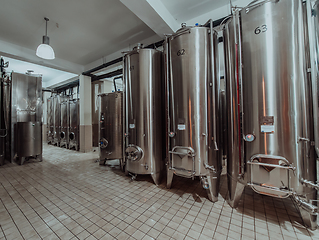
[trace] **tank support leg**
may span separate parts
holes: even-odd
[[[292,198],[299,210],[301,216],[303,220],[304,224],[312,230],[315,230],[317,227],[317,219],[318,207],[310,202],[310,203],[307,201],[294,194],[292,197]]]
[[[21,157],[20,160],[20,165],[24,165],[23,164],[25,160],[25,157]]]
[[[173,178],[174,174],[172,170],[169,170],[168,166],[167,168],[167,188],[171,188]]]
[[[44,161],[43,160],[42,154],[41,153],[38,157],[40,162]]]
[[[298,209],[299,207],[300,214],[303,220],[304,224],[312,230],[314,230],[318,227],[317,222],[317,214],[312,214],[308,211],[299,206]]]
[[[160,172],[155,172],[157,173],[152,173],[151,176],[155,184],[158,185],[160,184],[160,180],[161,176]]]
[[[208,196],[211,201],[214,202],[218,201],[219,188],[220,180],[220,173],[214,173],[213,171],[209,171],[209,174],[207,175],[207,179],[209,186],[209,188],[207,190]]]
[[[242,195],[245,185],[234,179],[230,176],[229,175],[227,176],[228,180],[228,198],[227,200],[229,204],[232,208],[236,208],[237,207]]]

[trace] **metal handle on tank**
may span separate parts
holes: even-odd
[[[171,37],[171,40],[173,40],[173,39],[178,37],[184,34],[185,34],[189,33],[187,34],[191,33],[191,30],[189,29],[185,29],[187,30],[181,30],[181,31],[176,33],[176,34]]]
[[[265,0],[265,1],[254,4],[254,3],[259,1],[260,0],[256,0],[254,1],[249,4],[248,5],[245,9],[246,14],[250,12],[250,11],[259,7],[266,3],[271,2],[275,2],[273,3],[280,1],[278,0]]]
[[[216,94],[215,90],[216,86],[215,81],[216,81],[215,76],[215,71],[214,67],[215,65],[214,54],[214,50],[213,31],[213,22],[211,18],[210,21],[210,33],[211,51],[211,68],[212,86],[212,94],[213,104],[212,102],[214,120],[213,123],[213,138],[215,151],[219,151],[218,146],[216,140],[217,136],[216,131],[216,109]]]

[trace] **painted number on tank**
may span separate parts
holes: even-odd
[[[181,56],[185,54],[185,49],[182,49],[177,51],[177,56]]]
[[[261,25],[263,26],[259,26],[255,29],[254,33],[257,35],[261,33],[263,33],[267,31],[268,29],[267,30],[267,25]]]

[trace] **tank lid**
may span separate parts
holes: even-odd
[[[205,26],[198,24],[200,23],[195,23],[195,25],[193,26],[187,26],[186,23],[182,23],[181,26],[182,27],[175,32],[178,33],[192,28],[199,27],[205,27]]]
[[[134,47],[133,50],[138,50],[143,48],[143,44],[142,43],[138,43],[137,46]]]

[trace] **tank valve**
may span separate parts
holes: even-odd
[[[149,168],[147,164],[144,165],[144,166],[147,171],[148,169]]]
[[[173,132],[169,132],[169,137],[174,137],[175,135],[175,133]]]
[[[209,189],[209,184],[207,178],[208,177],[205,177],[201,176],[200,178],[202,186],[204,189]]]

